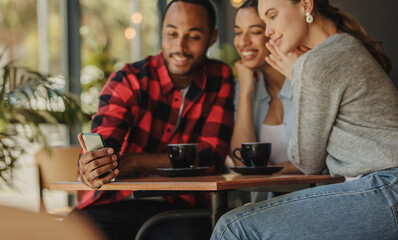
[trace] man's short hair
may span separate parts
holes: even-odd
[[[162,22],[164,21],[164,17],[165,17],[168,10],[171,5],[176,2],[182,2],[189,3],[202,6],[205,8],[208,14],[208,24],[210,32],[211,32],[215,29],[216,23],[216,12],[214,6],[211,2],[210,0],[172,0],[167,6],[164,14]]]

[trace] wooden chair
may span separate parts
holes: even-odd
[[[38,167],[39,184],[40,194],[40,211],[45,212],[56,215],[61,217],[67,215],[75,204],[76,202],[76,191],[68,191],[68,207],[60,209],[54,209],[50,211],[47,211],[45,205],[43,197],[43,189],[49,189],[51,183],[58,181],[75,181],[77,178],[77,168],[78,164],[77,161],[81,150],[81,146],[71,146],[67,147],[53,147],[51,153],[46,152],[44,149],[39,150],[35,155],[35,160]]]
[[[67,240],[71,239],[78,240],[99,240],[104,239],[88,220],[78,216],[73,216],[67,221],[63,221],[61,222],[54,219],[43,213],[35,213],[24,210],[8,207],[0,206],[0,239],[17,240],[29,239],[32,240],[51,240],[55,239],[60,240]]]

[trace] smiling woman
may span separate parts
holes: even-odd
[[[241,143],[246,142],[267,142],[272,143],[272,150],[270,164],[281,164],[285,167],[282,173],[301,173],[289,162],[287,154],[288,139],[290,138],[293,121],[294,111],[290,82],[280,73],[266,63],[265,58],[269,53],[265,46],[268,39],[264,34],[266,26],[261,20],[257,11],[257,0],[248,0],[238,10],[236,14],[234,27],[235,35],[234,44],[241,58],[241,59],[234,63],[237,75],[234,100],[235,106],[235,122],[233,136],[231,142],[231,150],[240,147]],[[234,157],[233,157],[235,165],[241,165],[243,164]],[[257,195],[256,201],[260,199]],[[265,199],[264,195],[261,199]]]

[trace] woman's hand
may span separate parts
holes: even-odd
[[[252,94],[254,90],[255,83],[258,79],[258,77],[257,77],[259,73],[245,66],[244,65],[241,60],[237,60],[234,64],[239,84],[239,94]]]
[[[292,79],[292,68],[298,57],[309,50],[311,50],[309,48],[302,46],[301,46],[294,51],[290,52],[286,54],[281,51],[278,46],[274,45],[273,41],[269,40],[266,44],[267,49],[271,52],[270,53],[265,59],[268,64],[275,69],[281,73],[291,81]]]

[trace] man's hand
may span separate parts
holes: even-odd
[[[93,189],[98,189],[104,184],[109,182],[119,174],[119,170],[117,169],[113,170],[111,173],[104,177],[99,178],[102,175],[113,169],[118,165],[117,161],[117,157],[114,153],[114,150],[111,148],[104,148],[88,152],[85,146],[84,142],[82,138],[82,132],[78,136],[79,142],[83,149],[83,153],[80,157],[79,162],[79,168],[82,181],[88,186]]]

